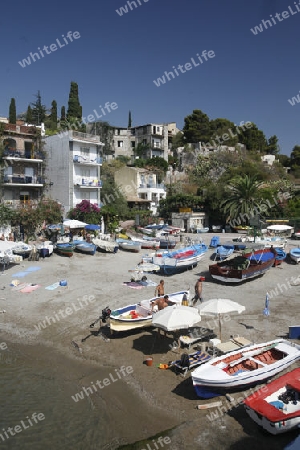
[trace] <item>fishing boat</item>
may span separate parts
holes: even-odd
[[[73,256],[73,254],[75,246],[73,243],[66,242],[64,243],[56,243],[56,251],[61,255],[71,257]]]
[[[229,245],[223,244],[225,245],[219,245],[221,246],[217,247],[216,252],[215,259],[220,259],[218,260],[222,261],[229,257],[234,251],[234,247],[233,245]]]
[[[279,265],[284,261],[286,257],[286,253],[283,249],[279,247],[274,247],[272,246],[270,247],[259,248],[255,250],[253,249],[248,249],[246,248],[243,252],[243,256],[247,257],[251,257],[252,254],[256,255],[257,259],[261,253],[266,253],[273,252],[275,257],[274,266],[278,266]]]
[[[85,241],[80,241],[78,242],[73,242],[73,243],[75,246],[75,250],[82,253],[92,255],[94,255],[96,251],[96,246],[94,243],[90,243]]]
[[[156,300],[160,297],[155,297],[148,300],[143,300],[136,304],[131,304],[119,309],[112,311],[110,317],[110,331],[126,331],[134,329],[147,327],[152,326],[152,319],[153,313],[151,309],[151,303]],[[172,303],[181,304],[184,293],[189,297],[189,291],[180,291],[167,295],[169,295],[169,301]]]
[[[262,275],[274,265],[275,261],[275,255],[271,252],[262,253],[262,252],[258,255],[252,254],[248,257],[244,256],[237,256],[229,260],[218,262],[209,266],[209,271],[212,278],[225,283],[240,283],[245,281]]]
[[[297,265],[300,261],[300,248],[294,248],[290,250],[289,255],[290,259],[294,261]]]
[[[165,252],[159,256],[154,256],[152,260],[153,264],[159,265],[162,273],[169,275],[177,273],[188,269],[196,266],[200,260],[204,257],[205,253],[208,251],[208,247],[204,243],[200,243],[170,252]]]
[[[232,390],[246,389],[253,385],[263,382],[284,370],[300,358],[300,345],[284,339],[277,339],[266,343],[254,344],[241,350],[240,349],[215,358],[209,361],[205,364],[192,372],[193,385],[198,396],[204,398],[209,398],[217,396]]]
[[[246,411],[255,422],[271,434],[275,435],[287,432],[299,428],[300,424],[300,367],[282,376],[266,385],[245,399],[244,404]]]
[[[91,241],[95,244],[98,251],[106,253],[117,253],[119,246],[117,242],[116,241],[112,241],[96,238],[95,238]]]
[[[141,248],[141,246],[140,242],[136,242],[129,240],[117,239],[116,241],[121,249],[123,250],[137,253],[140,252]]]

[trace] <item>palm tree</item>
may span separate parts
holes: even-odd
[[[257,180],[258,179],[254,176],[245,175],[244,177],[239,177],[233,180],[229,185],[229,197],[222,201],[220,206],[224,213],[228,215],[227,221],[232,225],[248,224],[251,217],[253,217],[262,211],[265,213],[267,207],[268,209],[267,203],[262,197],[260,190],[262,187],[263,183]]]

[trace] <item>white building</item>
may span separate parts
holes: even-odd
[[[156,174],[141,168],[125,166],[115,173],[115,182],[124,194],[128,202],[132,202],[132,198],[136,198],[142,200],[150,204],[150,208],[153,214],[156,214],[160,199],[166,198],[166,190],[163,184],[158,184]]]
[[[102,184],[100,177],[100,168],[102,164],[102,144],[99,136],[70,130],[53,136],[47,136],[45,139],[45,145],[44,149],[47,155],[46,175],[49,187],[49,196],[63,204],[65,214],[83,200],[88,200],[92,203],[100,205],[101,196],[100,196]]]

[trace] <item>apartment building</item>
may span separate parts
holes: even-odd
[[[1,198],[5,204],[15,208],[28,204],[37,204],[40,200],[44,191],[45,183],[44,171],[45,167],[45,155],[43,151],[40,136],[40,132],[36,127],[22,125],[12,124],[2,121],[4,128],[1,140],[3,145],[3,159],[4,163],[1,175]]]
[[[87,200],[100,206],[101,200],[101,188],[102,186],[100,170],[102,163],[102,149],[104,144],[100,140],[100,136],[69,130],[53,136],[47,136],[45,139],[45,151],[47,155],[47,159],[46,174],[49,185],[49,196],[63,204],[65,214],[83,200]]]

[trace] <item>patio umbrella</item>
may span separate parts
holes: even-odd
[[[86,228],[84,229],[93,231],[95,230],[99,230],[100,228],[100,226],[95,224],[89,224],[84,227]]]
[[[269,316],[270,315],[269,306],[269,295],[267,291],[265,302],[265,308],[263,312],[263,313],[265,316]]]
[[[172,305],[174,306],[169,306],[158,312],[153,315],[152,326],[160,328],[166,331],[174,331],[191,327],[192,326],[201,320],[198,309],[191,307],[179,305]]]
[[[217,316],[219,320],[219,326],[220,340],[221,338],[221,319],[222,315],[232,313],[237,313],[239,314],[245,310],[245,307],[239,304],[228,299],[223,299],[220,298],[216,299],[211,299],[202,303],[198,308],[200,315]]]
[[[88,225],[87,223],[72,219],[68,219],[63,222],[63,224],[65,227],[74,228],[83,228],[87,225]]]

